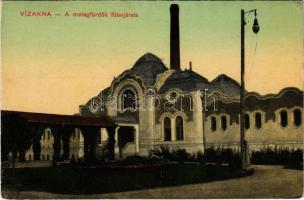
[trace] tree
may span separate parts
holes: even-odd
[[[15,162],[17,155],[18,151],[19,152],[20,158],[21,161],[25,159],[24,156],[27,149],[29,149],[32,144],[32,139],[33,135],[30,126],[26,120],[18,114],[12,113],[13,114],[8,114],[2,115],[1,120],[2,120],[1,141],[1,146],[2,160],[7,159],[9,152],[13,153],[12,154],[12,158],[13,166],[14,167]]]

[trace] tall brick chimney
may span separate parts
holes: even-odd
[[[170,7],[171,20],[170,29],[170,69],[179,70],[180,70],[180,52],[179,25],[179,8],[177,4],[172,4]]]

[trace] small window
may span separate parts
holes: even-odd
[[[250,118],[248,114],[245,114],[245,129],[249,129],[250,127]]]
[[[298,109],[296,109],[296,111],[295,109],[293,113],[294,117],[294,123],[296,126],[300,126],[302,122],[302,120],[301,111]]]
[[[128,108],[132,108],[135,109],[136,107],[136,98],[134,93],[132,92],[134,91],[129,90],[125,90],[122,95],[121,97],[122,99],[122,109],[124,110]]]
[[[170,94],[170,100],[172,101],[176,100],[177,94],[178,93],[172,92]]]
[[[255,125],[257,129],[260,129],[262,125],[261,114],[260,113],[256,113],[255,116]]]
[[[183,130],[183,118],[180,116],[179,115],[176,119],[176,140],[183,140],[184,138],[183,133],[184,135]]]
[[[43,153],[42,158],[42,160],[45,160],[45,155]]]
[[[227,128],[227,120],[226,116],[222,116],[221,119],[221,128],[224,130],[228,129]]]
[[[31,162],[32,158],[31,154],[29,154],[29,155],[29,159]]]
[[[216,131],[216,118],[215,117],[211,117],[211,129],[212,131]]]
[[[49,160],[49,155],[47,153],[46,159]]]
[[[171,141],[171,122],[170,118],[166,117],[164,120],[164,140],[167,141]]]
[[[282,127],[286,127],[288,124],[288,119],[287,112],[284,110],[280,112],[280,117],[281,119],[280,123]]]

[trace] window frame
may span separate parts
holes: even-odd
[[[257,129],[261,129],[262,127],[262,114],[260,112],[256,112],[255,115],[255,128]],[[260,123],[257,123],[258,122]]]
[[[211,116],[210,121],[210,128],[214,133],[217,129],[217,120],[215,116]]]
[[[224,131],[228,130],[227,129],[227,116],[223,115],[221,117],[221,129]],[[224,122],[225,120],[225,124]]]
[[[245,113],[244,116],[244,127],[246,130],[250,129],[250,124],[251,126],[250,121],[250,115],[247,113]]]
[[[181,115],[177,115],[179,116],[176,116],[175,121],[176,136],[176,140],[179,141],[183,141],[184,139],[184,120],[182,116]],[[181,126],[178,126],[178,121],[176,120],[181,119]],[[180,131],[178,136],[178,130]]]
[[[293,120],[294,124],[296,127],[300,127],[302,124],[302,111],[298,108],[297,108],[293,110]],[[298,112],[299,115],[296,116],[296,112]],[[297,117],[299,117],[298,121],[297,118]]]
[[[163,140],[166,141],[172,141],[172,133],[171,118],[169,117],[164,117],[163,122]],[[168,119],[169,127],[167,127],[166,120],[167,119]],[[168,133],[167,131],[168,129]]]
[[[280,120],[280,125],[282,128],[286,128],[288,125],[288,112],[286,110],[282,110],[279,112]]]

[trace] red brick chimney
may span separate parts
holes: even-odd
[[[170,7],[171,20],[170,31],[170,69],[179,70],[180,70],[180,52],[179,25],[179,8],[177,4],[172,4]]]

